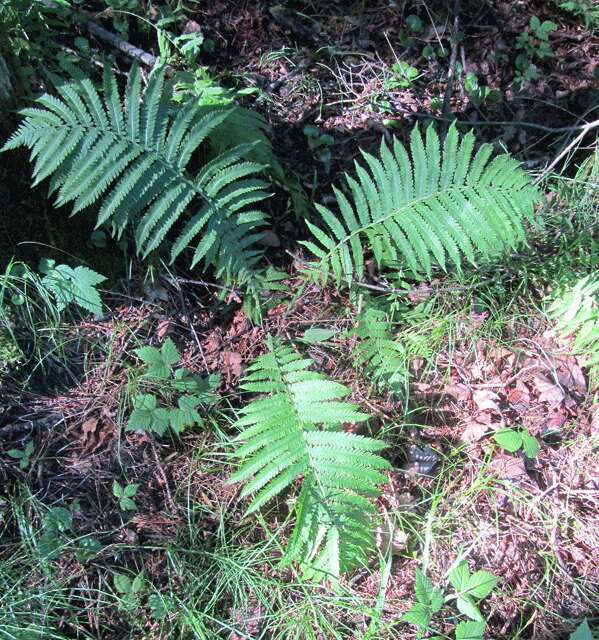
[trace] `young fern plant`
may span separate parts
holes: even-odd
[[[51,176],[50,191],[57,193],[56,206],[73,203],[73,213],[78,213],[99,202],[97,225],[110,225],[117,238],[129,227],[133,230],[137,249],[144,257],[162,246],[169,232],[177,230],[170,252],[172,261],[189,247],[193,247],[192,266],[202,262],[215,267],[218,274],[229,281],[256,288],[257,266],[261,253],[254,248],[266,223],[266,215],[255,207],[267,197],[266,183],[256,178],[263,165],[245,158],[252,148],[251,143],[234,146],[207,162],[194,174],[191,170],[192,159],[202,144],[231,115],[231,110],[202,108],[193,100],[174,109],[171,104],[171,88],[165,81],[163,68],[155,67],[143,92],[140,71],[135,65],[130,73],[122,102],[114,72],[105,64],[102,96],[87,77],[77,78],[57,86],[57,96],[46,94],[37,99],[34,107],[21,110],[25,120],[3,147],[2,152],[24,146],[32,150],[34,185]]]
[[[257,358],[251,366],[242,386],[245,390],[267,395],[254,400],[241,411],[242,416],[235,425],[243,430],[235,440],[240,444],[234,455],[244,461],[229,482],[246,482],[241,496],[253,496],[247,514],[254,512],[302,478],[301,489],[295,506],[296,522],[284,559],[285,563],[298,561],[307,579],[320,580],[327,578],[336,581],[341,574],[366,563],[373,548],[373,525],[376,510],[370,499],[378,495],[378,485],[387,481],[381,471],[390,467],[389,463],[377,454],[386,444],[374,439],[344,432],[341,425],[346,422],[362,422],[368,418],[356,405],[342,401],[350,389],[309,369],[313,361],[300,355],[291,348],[269,338],[269,352]]]
[[[571,347],[572,352],[585,357],[590,382],[593,387],[599,385],[599,305],[598,301],[599,289],[599,271],[579,280],[572,286],[563,288],[556,296],[549,308],[549,314],[555,325],[555,332],[563,338],[573,335],[573,341]]]
[[[433,126],[427,127],[424,142],[417,125],[411,132],[409,153],[396,138],[390,149],[382,139],[379,158],[362,151],[365,166],[356,162],[356,179],[346,174],[347,192],[334,188],[339,214],[317,204],[324,228],[308,223],[314,240],[303,243],[317,259],[313,267],[313,274],[324,283],[331,277],[338,286],[361,278],[364,270],[364,251],[370,249],[379,268],[397,263],[410,269],[415,277],[430,276],[434,264],[445,270],[449,261],[459,269],[464,258],[474,265],[477,254],[486,259],[525,241],[524,220],[532,217],[534,204],[540,194],[515,159],[503,154],[490,161],[492,146],[484,143],[473,157],[474,137],[471,132],[460,139],[456,126],[452,124],[442,146]]]

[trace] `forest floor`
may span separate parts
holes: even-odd
[[[582,241],[568,232],[581,215],[596,216],[597,197],[581,213],[561,178],[548,182],[549,196],[538,212],[546,227],[530,244],[538,251],[513,256],[507,267],[438,278],[397,295],[411,378],[402,398],[378,391],[362,374],[354,362],[356,320],[365,298],[389,297],[385,283],[372,279],[356,297],[305,281],[296,240],[304,226],[291,209],[275,210],[270,262],[287,270],[286,289],[270,295],[262,323],[253,323],[240,308],[234,291],[223,301],[222,291],[184,271],[151,274],[140,265],[114,264],[114,246],[92,252],[83,239],[74,253],[97,265],[111,265],[111,287],[103,294],[111,311],[102,318],[87,317],[62,328],[63,350],[36,366],[3,370],[0,387],[0,638],[281,638],[416,638],[415,628],[399,620],[414,602],[415,569],[424,567],[434,583],[441,583],[458,556],[500,578],[499,586],[481,606],[490,638],[566,639],[579,620],[599,617],[599,409],[586,364],[552,329],[543,302],[566,263],[576,272],[597,261],[594,225]],[[310,202],[328,192],[337,173],[349,169],[360,148],[372,149],[391,131],[401,137],[421,118],[441,119],[447,61],[423,56],[424,46],[449,50],[448,23],[435,8],[419,9],[424,25],[409,47],[396,46],[406,19],[399,2],[356,3],[349,12],[343,2],[300,2],[300,14],[271,11],[263,2],[209,0],[186,12],[188,32],[198,28],[217,45],[204,62],[224,85],[261,88],[244,103],[258,109],[271,124],[274,152],[297,173]],[[342,582],[342,592],[302,583],[294,570],[276,566],[291,528],[284,499],[256,520],[242,517],[248,502],[239,498],[240,487],[228,483],[235,411],[242,401],[237,385],[249,363],[265,350],[268,334],[301,346],[325,374],[352,388],[351,399],[372,415],[371,429],[390,444],[384,455],[394,464],[377,505],[383,524],[377,536],[381,556]],[[505,98],[474,108],[460,78],[450,110],[477,128],[477,136],[509,150],[532,169],[542,168],[574,134],[558,130],[596,117],[599,37],[551,2],[462,2],[464,37],[458,53],[464,67]],[[171,336],[181,353],[181,364],[196,374],[220,373],[219,402],[205,417],[205,427],[158,440],[140,432],[124,432],[139,346],[160,344]],[[0,223],[2,243],[20,258],[38,257],[39,245],[15,246],[25,239],[71,251],[73,237],[88,237],[92,225],[70,223],[65,213],[51,211],[43,186],[31,191],[24,157],[1,170],[6,212],[18,204],[10,196],[16,183],[23,217],[6,214]],[[533,15],[559,24],[551,40],[555,56],[539,63],[540,75],[523,97],[512,94],[515,67],[507,52]],[[506,426],[524,428],[540,442],[540,453],[532,459],[500,449],[490,436]],[[113,491],[113,482],[138,485],[134,510],[124,511]],[[408,87],[397,87],[393,67],[401,58],[421,73]],[[31,440],[35,443],[26,469],[7,450],[24,449]],[[450,638],[456,616],[449,613],[438,623],[436,634]],[[57,526],[48,524],[48,513],[59,506],[69,512]],[[146,36],[132,20],[130,38],[150,50]],[[306,124],[331,137],[311,145]],[[572,165],[589,153],[580,147]],[[315,340],[313,328],[327,330]],[[273,208],[286,201],[279,193]]]

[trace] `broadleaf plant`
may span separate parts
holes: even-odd
[[[377,454],[386,444],[374,439],[345,432],[341,427],[344,422],[364,422],[368,417],[356,405],[341,400],[349,394],[349,389],[309,369],[313,363],[279,341],[268,338],[269,351],[255,360],[241,386],[247,391],[266,395],[256,399],[243,408],[236,424],[242,431],[236,439],[238,445],[234,455],[243,462],[229,482],[245,482],[241,497],[253,496],[246,513],[251,514],[302,478],[301,488],[295,507],[296,522],[288,545],[284,563],[298,561],[307,579],[321,580],[328,577],[335,582],[341,574],[366,563],[374,547],[373,522],[376,512],[370,499],[379,495],[378,486],[386,481],[382,471],[390,467],[389,463]]]
[[[147,393],[138,393],[132,397],[133,408],[126,427],[127,431],[141,430],[150,432],[163,436],[169,428],[176,434],[181,434],[186,428],[203,425],[203,419],[197,407],[206,408],[216,402],[216,390],[220,381],[220,376],[212,374],[203,378],[193,374],[184,367],[173,369],[180,361],[180,354],[171,338],[166,338],[161,347],[147,346],[134,350],[137,356],[147,368],[141,379],[143,389]]]
[[[426,576],[419,568],[416,572],[415,589],[416,601],[408,611],[402,616],[401,621],[417,626],[419,639],[425,634],[434,632],[432,625],[434,616],[440,612],[446,604],[455,600],[458,611],[470,619],[458,623],[455,630],[455,640],[482,640],[486,623],[478,607],[478,601],[488,596],[497,584],[498,578],[486,571],[480,570],[472,574],[464,560],[451,569],[448,578],[455,591],[447,595]]]

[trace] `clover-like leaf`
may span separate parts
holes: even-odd
[[[162,436],[168,427],[169,421],[169,413],[167,409],[158,407],[156,397],[152,394],[141,394],[133,398],[134,409],[129,419],[126,429],[127,431],[140,430],[150,430]]]

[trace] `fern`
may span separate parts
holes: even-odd
[[[34,164],[34,185],[51,176],[50,190],[57,193],[56,205],[73,204],[73,212],[77,213],[99,202],[98,225],[110,224],[117,238],[128,228],[133,228],[138,252],[145,257],[160,247],[171,230],[177,227],[178,232],[171,249],[171,260],[177,258],[188,246],[193,245],[192,267],[201,262],[215,266],[218,275],[235,282],[253,287],[260,254],[254,247],[267,216],[254,207],[267,197],[265,183],[255,178],[262,165],[244,158],[252,149],[252,144],[239,145],[225,151],[205,164],[194,176],[188,170],[195,153],[202,144],[231,114],[230,110],[201,108],[192,101],[173,111],[171,107],[171,87],[165,82],[163,68],[155,68],[143,93],[139,69],[134,66],[129,77],[122,103],[114,73],[105,65],[102,97],[88,78],[78,78],[57,87],[58,96],[44,95],[36,101],[36,106],[22,111],[24,122],[3,147],[4,151],[22,146],[29,147]]]
[[[538,192],[516,161],[504,154],[489,162],[492,146],[484,144],[473,157],[474,137],[470,132],[460,140],[456,127],[451,126],[442,149],[438,136],[432,126],[427,128],[424,142],[417,126],[411,132],[410,154],[395,138],[391,150],[383,140],[380,147],[380,159],[362,151],[366,166],[356,163],[356,178],[346,176],[349,193],[334,189],[340,216],[323,206],[317,205],[326,231],[308,223],[315,240],[303,243],[318,259],[315,274],[325,283],[331,274],[337,285],[361,277],[364,269],[364,248],[370,248],[379,267],[399,261],[417,276],[430,275],[435,263],[445,270],[449,260],[459,268],[464,257],[474,265],[477,253],[486,258],[525,241],[523,219],[531,216]]]
[[[354,353],[355,361],[377,385],[387,388],[400,395],[405,394],[409,380],[409,364],[408,355],[402,344],[393,336],[390,323],[385,312],[374,308],[368,308],[362,315],[356,332],[359,342]]]
[[[597,297],[599,290],[599,273],[595,273],[581,279],[572,286],[563,288],[557,295],[549,308],[549,314],[556,325],[555,332],[562,337],[573,336],[572,351],[577,354],[585,357],[592,386],[599,384],[599,306]]]
[[[346,387],[310,370],[312,359],[303,358],[292,349],[269,339],[270,351],[252,364],[242,386],[246,391],[270,394],[254,401],[243,409],[236,426],[244,429],[236,439],[244,442],[235,453],[244,463],[229,481],[246,483],[241,496],[254,496],[246,513],[252,513],[303,477],[302,486],[296,506],[296,523],[287,550],[285,562],[299,561],[307,577],[312,579],[337,578],[342,573],[364,563],[373,544],[372,527],[374,508],[369,499],[378,494],[377,486],[386,480],[380,471],[389,467],[388,463],[376,453],[386,445],[373,439],[343,432],[340,425],[345,422],[361,422],[369,417],[352,404],[340,400],[350,392]]]

